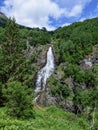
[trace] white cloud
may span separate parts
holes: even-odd
[[[81,22],[82,22],[88,18],[85,17],[83,17],[78,20]]]
[[[64,23],[62,26],[62,27],[71,25],[71,23]]]
[[[68,17],[76,17],[80,15],[82,14],[80,13],[82,13],[84,8],[85,8],[87,4],[88,4],[93,0],[52,0],[55,1],[58,5],[59,3],[59,6],[65,9],[65,16]]]
[[[90,3],[92,0],[52,0],[54,1],[62,7],[66,7],[67,9],[71,9],[76,5],[81,4],[83,7]]]
[[[69,11],[68,17],[71,17],[76,16],[82,13],[83,8],[82,5],[75,5],[70,12]]]
[[[2,10],[9,18],[9,16],[13,16],[15,17],[17,22],[20,24],[25,25],[31,27],[40,27],[40,28],[44,26],[48,28],[46,29],[54,29],[54,27],[50,25],[49,16],[50,16],[56,19],[60,18],[60,17],[64,12],[65,11],[61,8],[55,3],[50,0],[28,0],[30,1],[26,0],[5,0],[4,4],[6,4],[1,8],[1,12]]]
[[[83,10],[90,1],[91,3],[91,0],[4,0],[4,5],[5,6],[1,7],[1,11],[5,13],[8,17],[11,16],[11,17],[14,16],[15,18],[17,23],[27,26],[32,27],[45,27],[49,30],[51,30],[55,29],[55,25],[52,25],[51,22],[54,22],[49,18],[51,17],[56,20],[58,20],[62,17],[63,18],[77,17],[82,15]]]

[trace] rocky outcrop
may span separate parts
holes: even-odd
[[[48,49],[50,45],[51,44],[43,45],[39,45],[36,47],[30,46],[27,41],[27,49],[25,51],[25,56],[28,60],[33,54],[35,56],[36,60],[35,61],[36,65],[40,67],[41,69],[42,67],[43,66],[44,66],[46,62],[46,54]]]
[[[87,70],[92,68],[94,65],[98,65],[98,45],[97,45],[93,48],[93,52],[87,56],[81,61],[80,62],[80,66],[83,70]]]
[[[39,106],[44,106],[55,105],[64,109],[65,110],[75,112],[75,108],[76,109],[81,112],[82,110],[81,106],[74,104],[73,99],[74,95],[75,96],[73,91],[75,87],[76,88],[80,88],[84,90],[88,87],[86,85],[85,83],[81,83],[75,82],[72,76],[70,76],[66,78],[63,76],[65,75],[64,72],[64,68],[68,67],[67,66],[66,63],[62,63],[57,66],[56,67],[55,71],[54,71],[53,75],[57,81],[67,85],[71,92],[71,98],[65,99],[61,96],[58,95],[58,94],[55,96],[52,94],[50,88],[51,90],[51,84],[48,83],[50,82],[47,82],[45,91],[42,91],[39,98],[41,99],[37,101],[37,104],[41,105]],[[28,58],[32,56],[33,55],[37,56],[36,57],[36,62],[32,64],[38,65],[36,66],[40,66],[39,67],[38,69],[42,68],[45,65],[46,61],[46,54],[48,49],[50,45],[50,44],[46,45],[41,45],[37,47],[33,47],[29,46],[27,51],[26,53],[26,57]],[[86,70],[92,69],[94,65],[98,65],[98,47],[96,46],[91,54],[87,56],[82,60],[81,59],[79,66],[80,64],[81,69]],[[38,95],[34,96],[37,97],[37,96]]]
[[[71,91],[72,89],[73,91],[74,86],[73,82],[73,78],[71,76],[65,79],[65,83],[67,84]]]
[[[85,83],[79,83],[75,81],[74,80],[72,76],[70,76],[66,78],[64,78],[64,72],[63,68],[64,68],[68,67],[66,65],[66,63],[64,63],[60,64],[59,66],[57,66],[53,75],[57,81],[67,85],[69,88],[71,92],[71,98],[65,99],[62,97],[58,95],[54,96],[52,95],[50,91],[51,87],[52,86],[48,83],[50,82],[47,82],[46,97],[46,101],[45,105],[47,106],[48,105],[54,105],[54,104],[59,107],[63,108],[65,110],[75,112],[82,112],[83,110],[82,106],[74,104],[73,99],[74,95],[75,97],[74,90],[76,88],[81,88],[83,90],[87,89],[87,87]],[[98,65],[98,47],[96,47],[98,46],[94,47],[93,52],[89,55],[85,57],[81,62],[80,60],[80,65],[81,69],[85,70],[83,71],[87,70],[92,69],[94,65]]]

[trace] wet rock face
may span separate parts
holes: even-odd
[[[37,48],[38,54],[37,65],[41,67],[43,67],[45,65],[46,61],[46,57],[47,51],[49,47],[49,45],[45,46],[42,46]]]
[[[86,57],[81,61],[80,62],[80,66],[83,70],[87,70],[92,68],[94,65],[98,65],[98,46],[95,46],[92,53]]]
[[[48,92],[50,91],[46,91],[46,99],[45,106],[54,105],[58,104],[57,103],[56,100],[56,96],[55,98],[51,93]]]
[[[72,89],[73,91],[74,86],[72,77],[71,76],[65,79],[65,83],[67,84],[71,91]]]
[[[42,46],[44,45],[40,45],[37,47],[32,47],[34,46],[27,45],[27,48],[24,53],[25,53],[25,56],[28,60],[33,54],[35,56],[36,60],[36,65],[40,67],[40,68],[45,65],[46,61],[46,54],[48,49],[50,45],[46,45]],[[28,42],[26,43],[28,44]]]
[[[80,83],[74,82],[74,87],[80,88],[84,90],[87,88],[86,84],[84,83]]]
[[[98,65],[98,51],[94,56],[93,60],[93,64],[96,65]]]
[[[87,58],[89,59],[85,59],[80,62],[80,66],[83,70],[87,70],[91,68],[92,68],[93,64],[91,58]]]
[[[73,108],[74,105],[72,101],[70,100],[66,100],[64,106],[67,111],[73,112],[74,110],[74,106]]]

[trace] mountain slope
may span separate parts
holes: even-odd
[[[12,118],[8,116],[7,117],[6,110],[7,109],[0,109],[0,129],[4,129],[11,130],[9,129],[16,130],[23,130],[21,129],[26,130],[90,130],[89,127],[89,125],[84,118],[81,117],[77,118],[74,114],[63,112],[62,110],[52,106],[45,108],[39,108],[41,109],[36,108],[35,110],[36,114],[36,118],[34,119],[32,119],[32,118],[28,120],[29,119],[20,119]]]
[[[5,27],[6,26],[7,18],[1,11],[0,14],[0,25],[1,27]]]
[[[41,127],[45,127],[45,130],[50,128],[53,129],[57,128],[58,130],[65,127],[68,129],[79,129],[84,130],[88,129],[88,123],[92,127],[98,128],[97,122],[98,120],[97,109],[98,111],[98,18],[93,19],[82,22],[75,23],[67,27],[60,28],[52,32],[49,32],[45,29],[34,28],[30,30],[26,28],[16,28],[20,32],[14,34],[13,28],[14,28],[12,23],[9,28],[0,27],[0,42],[1,46],[0,51],[0,96],[1,96],[0,100],[0,104],[5,106],[5,102],[4,93],[4,87],[7,91],[11,90],[9,88],[14,91],[12,86],[17,82],[23,86],[25,85],[28,86],[28,89],[32,88],[34,93],[37,71],[42,68],[46,61],[46,56],[48,48],[52,45],[55,57],[55,70],[53,74],[47,81],[46,88],[44,92],[41,105],[45,107],[46,106],[51,104],[63,109],[65,111],[70,111],[70,113],[65,114],[56,108],[47,108],[42,111],[43,109],[36,111],[35,117],[38,119],[32,124],[32,120],[29,125],[31,130],[31,127],[36,123],[38,124],[33,127],[40,129],[44,129]],[[11,98],[10,102],[12,106],[15,105],[16,98]],[[4,127],[12,122],[14,118],[10,117],[11,121],[7,123],[7,121],[4,122]],[[17,92],[14,94],[19,99],[26,96],[17,96]],[[23,124],[20,126],[14,126],[18,129],[17,127],[28,127]],[[26,100],[18,100],[19,105],[21,106],[21,102]],[[4,35],[5,30],[8,31],[9,29],[8,35]],[[9,55],[9,51],[11,48],[13,54]],[[14,108],[16,112],[21,109],[18,106],[18,109]],[[3,123],[3,114],[1,122],[1,128]],[[17,55],[21,52],[23,57]],[[15,41],[18,41],[18,47],[15,43]],[[80,121],[78,126],[77,123],[78,119]],[[76,119],[74,123],[71,123],[74,121],[73,118]],[[25,115],[29,112],[25,111]],[[13,37],[18,34],[18,37]],[[14,102],[12,105],[12,100],[14,100]],[[59,120],[52,120],[56,118]],[[17,90],[17,86],[15,90],[16,92]],[[38,115],[38,112],[42,114]],[[15,122],[21,122],[19,120]],[[62,113],[65,115],[63,117]],[[65,118],[67,116],[70,118]],[[5,37],[8,36],[8,39]],[[79,117],[82,116],[82,119]],[[83,122],[84,117],[85,121]],[[10,93],[10,97],[12,96]],[[56,122],[58,123],[56,126]],[[19,94],[25,94],[24,93]]]

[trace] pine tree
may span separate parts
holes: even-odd
[[[9,18],[7,24],[6,28],[5,29],[5,41],[2,45],[0,49],[0,106],[2,106],[4,101],[2,100],[4,100],[2,92],[2,87],[7,85],[6,84],[7,82],[15,80],[16,74],[17,76],[18,78],[19,71],[17,74],[17,70],[23,62],[24,60],[25,62],[23,52],[22,53],[22,48],[21,44],[19,40],[19,29],[17,24],[16,23],[14,17],[13,19]]]
[[[28,68],[28,63],[26,60],[24,55],[22,45],[20,40],[19,42],[19,38],[20,38],[18,25],[16,23],[14,17],[13,19],[9,18],[6,29],[5,30],[5,36],[6,40],[4,44],[2,46],[3,65],[3,74],[4,76],[3,83],[2,87],[3,86],[1,95],[3,95],[4,96],[6,100],[5,103],[8,109],[9,114],[13,116],[20,117],[29,117],[33,115],[32,104],[32,89],[28,87],[30,86],[24,82],[26,82],[26,81],[25,75],[29,77],[28,71],[30,71],[29,66]],[[31,72],[32,74],[32,71]]]
[[[14,81],[12,82],[11,82],[7,84],[8,88],[3,88],[3,93],[7,100],[6,104],[8,112],[9,115],[14,116],[19,118],[22,117],[33,117],[34,119],[34,113],[32,101],[33,96],[32,89],[30,88],[28,88],[28,86],[23,85],[19,82],[18,81]]]
[[[4,66],[5,78],[5,82],[6,82],[15,75],[16,70],[24,60],[23,51],[22,53],[22,48],[21,44],[19,40],[19,29],[17,24],[16,23],[14,17],[13,19],[9,18],[6,29],[5,30],[5,36],[6,40],[2,47],[2,50],[4,59],[3,63],[4,61]]]

